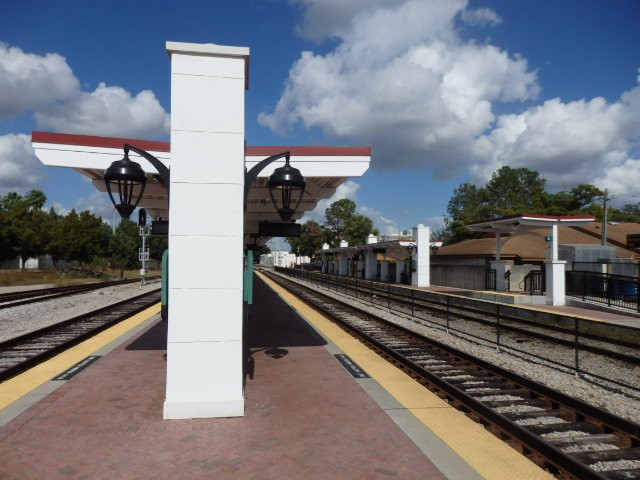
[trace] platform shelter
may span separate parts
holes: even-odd
[[[491,262],[491,268],[496,270],[496,291],[502,291],[506,290],[505,274],[510,270],[510,264],[502,260],[500,254],[503,241],[503,237],[525,232],[544,236],[548,243],[546,266],[546,303],[550,305],[565,305],[565,267],[566,261],[559,260],[558,253],[558,231],[559,227],[576,226],[583,226],[595,220],[590,216],[557,216],[530,214],[520,214],[522,215],[509,216],[471,223],[466,225],[469,230],[479,232],[494,233],[496,242],[496,253],[495,260]]]
[[[347,242],[343,240],[338,247],[330,248],[329,244],[324,245],[322,250],[314,252],[322,261],[322,271],[326,273],[365,279],[410,284],[420,287],[430,286],[430,265],[431,243],[429,239],[431,229],[421,224],[412,229],[412,236],[389,241],[379,241],[378,237],[372,234],[368,236],[364,244],[349,246]]]
[[[280,222],[267,190],[266,179],[284,160],[275,162],[262,170],[244,203],[245,172],[264,158],[278,152],[291,151],[290,163],[307,179],[302,201],[292,220],[299,219],[305,212],[314,208],[319,200],[329,198],[340,184],[349,178],[361,176],[368,168],[372,151],[367,147],[247,146],[245,139],[245,93],[248,88],[249,48],[208,44],[167,42],[166,49],[171,58],[171,142],[164,142],[33,131],[32,141],[37,157],[47,166],[72,168],[87,176],[98,190],[105,191],[104,172],[114,160],[122,159],[125,142],[147,151],[170,168],[170,198],[158,180],[156,171],[149,162],[131,152],[131,159],[139,163],[150,178],[139,206],[146,208],[149,215],[169,220],[169,315],[166,396],[163,413],[166,419],[238,416],[244,415],[243,364],[243,250],[251,234],[256,233],[259,221]]]

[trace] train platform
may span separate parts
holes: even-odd
[[[266,280],[256,280],[254,298],[245,328],[248,360],[245,382],[245,416],[237,418],[162,420],[166,363],[166,323],[160,321],[157,308],[150,309],[31,370],[0,385],[0,478],[5,479],[343,479],[473,479],[553,478],[524,457],[309,308]]]
[[[534,303],[530,301],[531,295],[521,292],[509,292],[481,291],[439,286],[421,287],[406,286],[406,288],[414,288],[419,290],[460,296],[510,305],[521,308],[562,315],[600,322],[609,323],[640,329],[640,312],[625,308],[611,306],[601,303],[585,301],[567,296],[565,305],[547,305],[543,303]],[[520,296],[524,300],[518,302]]]

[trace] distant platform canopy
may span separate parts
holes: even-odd
[[[592,216],[558,216],[531,214],[521,214],[519,215],[507,216],[470,223],[466,225],[469,230],[478,232],[495,233],[505,233],[510,234],[519,233],[523,231],[545,228],[550,228],[554,226],[583,226],[596,219]]]
[[[308,211],[314,210],[320,200],[330,198],[341,184],[350,178],[362,176],[368,169],[371,157],[371,149],[367,147],[303,146],[246,146],[245,151],[245,166],[247,171],[266,157],[286,151],[291,153],[290,164],[301,171],[306,180],[306,188],[300,205],[292,220],[298,220]],[[105,193],[104,172],[113,161],[123,159],[125,143],[147,151],[167,166],[171,167],[171,151],[169,142],[33,131],[32,144],[37,157],[45,166],[72,168],[89,178],[97,190]],[[258,232],[258,223],[263,221],[282,222],[271,202],[267,180],[276,168],[284,165],[284,158],[266,167],[259,175],[249,193],[244,220],[246,233]],[[139,206],[145,208],[150,216],[165,219],[169,218],[168,197],[165,189],[159,181],[157,172],[148,161],[131,151],[130,158],[139,163],[148,176],[148,183]]]

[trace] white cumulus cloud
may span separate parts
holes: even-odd
[[[80,92],[67,102],[50,106],[35,114],[40,129],[52,129],[57,131],[106,136],[123,136],[143,138],[157,138],[169,132],[170,117],[160,104],[152,91],[146,89],[134,96],[126,90],[120,87],[101,84],[92,92]]]
[[[0,137],[0,196],[9,192],[14,192],[23,193],[35,188],[44,175],[44,167],[36,157],[31,144],[31,139],[30,135],[18,134],[9,134]]]
[[[17,47],[0,42],[0,119],[22,114],[26,111],[33,111],[57,101],[69,98],[76,94],[79,88],[79,82],[62,56],[54,53],[49,53],[43,56],[27,53]]]
[[[336,2],[296,1],[306,7],[303,27],[314,38],[332,37],[340,40],[335,49],[326,55],[304,52],[291,68],[283,93],[273,111],[260,113],[259,122],[275,131],[284,132],[298,124],[308,128],[321,128],[326,135],[373,146],[373,167],[384,168],[434,166],[442,176],[452,176],[472,163],[471,153],[475,142],[495,121],[494,106],[495,102],[519,102],[536,98],[539,88],[535,72],[530,71],[524,58],[513,56],[495,46],[463,41],[457,33],[457,22],[467,5],[465,0],[400,0],[389,2],[343,2],[350,6],[341,6]],[[469,14],[473,17],[490,18],[489,10]]]
[[[56,53],[49,53],[44,56],[25,52],[21,48],[0,42],[0,119],[34,112],[38,129],[84,134],[149,138],[159,138],[166,135],[170,128],[170,117],[151,90],[143,90],[135,95],[118,86],[108,86],[101,82],[94,91],[84,91],[64,57]]]
[[[551,99],[520,114],[499,116],[496,126],[491,132],[479,137],[473,150],[478,163],[471,169],[478,183],[484,183],[493,172],[502,166],[525,167],[540,173],[552,190],[562,189],[581,183],[589,183],[621,193],[640,193],[640,173],[637,167],[637,161],[631,158],[631,152],[640,138],[640,85],[624,93],[617,102],[608,102],[602,97],[565,102],[558,98]]]
[[[339,185],[334,194],[329,198],[320,200],[317,204],[315,209],[304,213],[304,216],[300,219],[300,223],[304,224],[308,221],[312,220],[322,224],[326,221],[325,214],[326,209],[335,201],[346,198],[356,202],[357,191],[360,187],[359,184],[351,180],[347,180],[347,181]]]
[[[640,151],[640,85],[622,93],[616,101],[598,97],[567,101],[557,98],[539,100],[541,89],[536,74],[525,58],[485,41],[464,40],[461,34],[467,25],[491,27],[504,21],[495,11],[487,8],[472,8],[467,0],[289,0],[304,11],[299,33],[318,42],[329,40],[334,47],[327,53],[303,52],[291,68],[281,97],[273,108],[260,114],[258,120],[264,126],[283,134],[296,127],[321,129],[328,138],[373,146],[373,168],[429,168],[442,178],[451,178],[461,173],[469,173],[473,181],[482,184],[501,166],[525,167],[540,173],[551,191],[589,182],[617,194],[640,195],[640,171],[638,166]]]

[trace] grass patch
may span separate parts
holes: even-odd
[[[0,270],[0,286],[23,286],[50,284],[57,285],[64,285],[115,280],[120,279],[120,269],[114,269],[103,268],[94,269],[90,268],[83,268],[60,270],[53,269],[40,271],[38,270]],[[133,279],[139,278],[139,270],[125,270],[124,275],[126,278]],[[151,270],[146,273],[148,277],[161,275],[159,270]]]

